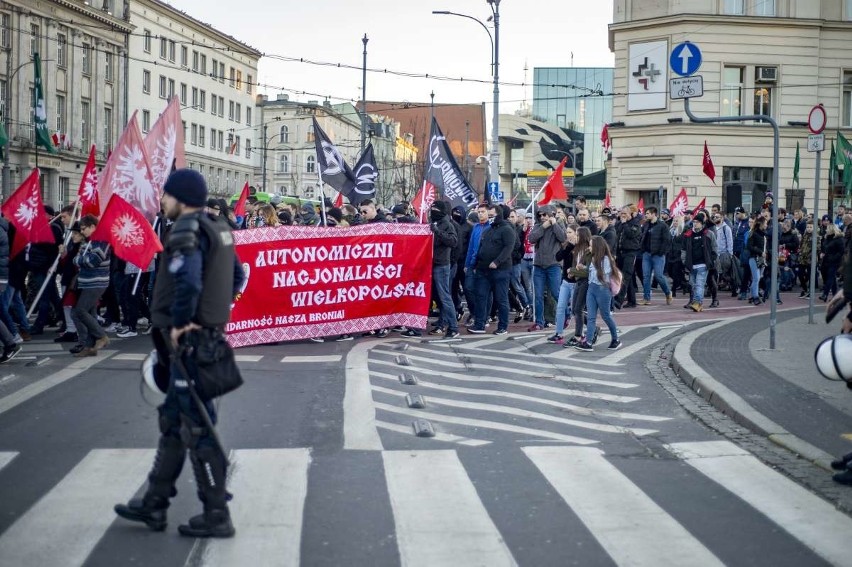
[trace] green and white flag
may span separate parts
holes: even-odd
[[[799,182],[800,160],[800,153],[799,142],[797,141],[793,172],[793,181],[796,185],[797,189],[799,186]]]
[[[843,173],[842,178],[847,195],[852,189],[852,145],[839,130],[837,133],[837,165],[843,165]]]
[[[837,178],[837,157],[836,155],[834,141],[832,141],[831,144],[830,156],[829,165],[829,171],[828,178],[830,187],[833,187],[836,182]]]
[[[34,64],[35,68],[34,75],[33,122],[34,120],[35,138],[36,146],[42,146],[50,153],[58,153],[51,139],[47,124],[47,117],[44,93],[41,77],[41,62],[39,54],[35,52],[34,57]]]

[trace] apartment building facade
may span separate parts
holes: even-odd
[[[720,203],[728,213],[738,206],[751,210],[758,208],[770,190],[784,207],[812,207],[815,167],[814,154],[806,152],[807,130],[801,126],[814,104],[823,103],[828,116],[826,150],[820,174],[822,189],[828,185],[828,150],[839,129],[848,137],[852,122],[852,63],[844,56],[852,47],[852,2],[848,0],[683,0],[662,3],[654,0],[614,0],[614,21],[609,30],[609,44],[615,56],[613,115],[609,130],[612,147],[608,170],[609,186],[614,203],[636,202],[642,197],[646,205],[658,203],[660,186],[665,205],[683,188],[687,191],[691,205],[706,197],[708,203]],[[780,126],[779,187],[773,187],[773,135],[769,124],[752,121],[713,124],[691,123],[684,111],[684,102],[669,97],[670,57],[673,48],[686,40],[698,46],[704,59],[697,73],[703,77],[705,95],[690,100],[691,110],[700,117],[770,115]],[[715,183],[702,173],[703,148],[706,140],[715,168]],[[836,186],[831,192],[823,190],[819,212],[844,198]],[[801,147],[800,185],[792,182],[797,141]]]

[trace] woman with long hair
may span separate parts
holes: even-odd
[[[568,274],[573,264],[573,251],[577,238],[578,225],[567,225],[566,230],[567,240],[563,243],[561,248],[555,255],[556,259],[562,261],[562,279],[557,304],[555,317],[556,329],[554,334],[547,338],[548,342],[561,345],[564,343],[563,338],[563,334],[567,317],[568,307],[571,302],[576,280]]]
[[[575,320],[575,330],[573,338],[563,345],[565,348],[578,345],[584,341],[583,335],[584,323],[583,313],[586,302],[586,292],[588,285],[588,266],[592,258],[590,249],[591,233],[587,227],[579,227],[576,232],[576,242],[574,246],[572,257],[572,267],[567,271],[567,276],[574,279],[575,283],[572,298],[572,310]],[[590,336],[589,341],[593,342],[594,338]]]
[[[612,338],[608,350],[616,350],[623,345],[618,339],[618,332],[610,310],[612,302],[612,294],[610,283],[611,277],[618,277],[617,268],[613,257],[605,240],[600,236],[592,236],[591,241],[591,254],[592,260],[588,267],[588,286],[586,294],[586,302],[588,322],[587,337],[596,337],[596,320],[598,311],[600,309],[601,315],[609,330]],[[593,347],[590,341],[584,341],[574,348],[583,351],[593,351]]]
[[[749,256],[749,266],[751,273],[751,279],[750,300],[755,305],[760,305],[761,301],[759,291],[759,286],[763,270],[766,266],[766,221],[764,217],[760,216],[755,218],[753,226],[748,238],[747,245]]]
[[[262,226],[273,227],[278,226],[280,222],[274,207],[270,204],[265,204],[258,208],[258,216],[261,222],[258,226]]]
[[[825,302],[838,291],[837,280],[837,273],[842,263],[845,246],[842,231],[835,225],[831,223],[827,226],[826,233],[821,248],[821,261],[824,285],[822,293],[819,298],[821,301]]]

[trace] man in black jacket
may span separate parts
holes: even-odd
[[[641,247],[641,230],[640,219],[637,215],[636,205],[628,204],[621,209],[616,262],[622,273],[622,287],[615,300],[616,306],[623,305],[628,308],[636,307],[636,289],[634,279],[636,259]]]
[[[33,293],[37,293],[48,279],[48,274],[59,253],[59,246],[63,241],[64,228],[60,219],[56,217],[49,224],[54,241],[46,243],[34,243],[29,245],[26,254],[27,266],[30,272]],[[63,311],[57,288],[54,273],[50,278],[40,298],[38,303],[36,320],[30,329],[30,335],[42,335],[44,329],[51,321],[51,306],[53,310],[53,318],[62,318]],[[45,206],[45,212],[53,218],[54,211]]]
[[[668,226],[658,219],[656,207],[651,206],[646,208],[644,212],[646,221],[643,227],[642,238],[643,305],[650,305],[652,271],[657,282],[665,295],[667,304],[672,304],[672,294],[665,276],[665,265],[666,255],[671,245],[671,236]]]
[[[496,213],[490,229],[483,233],[477,254],[475,268],[477,275],[477,298],[487,298],[490,291],[498,307],[498,325],[494,335],[505,335],[508,331],[509,304],[508,293],[512,267],[511,257],[517,237],[514,229],[508,221],[508,209],[501,205],[494,205],[494,209]],[[475,324],[470,330],[471,333],[484,333],[488,311],[488,302],[484,300],[477,302],[475,308]]]

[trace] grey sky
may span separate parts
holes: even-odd
[[[423,74],[491,80],[491,46],[485,31],[476,22],[453,16],[432,15],[431,10],[449,10],[477,17],[484,22],[492,13],[485,0],[328,0],[317,2],[242,0],[233,4],[204,0],[170,0],[171,5],[267,54],[358,66],[357,71],[263,58],[259,72],[259,83],[317,94],[300,96],[290,92],[291,99],[305,101],[329,96],[334,101],[361,99],[362,36],[368,34],[368,67]],[[607,26],[612,20],[612,2],[605,0],[502,0],[500,6],[500,82],[524,83],[524,64],[528,63],[527,83],[532,83],[532,69],[537,66],[571,66],[571,52],[576,67],[613,66],[613,57],[607,46]],[[428,102],[430,92],[435,91],[435,103],[476,103],[492,101],[492,85],[483,83],[465,83],[367,73],[367,98],[374,100],[404,100]],[[525,98],[531,100],[532,88],[501,86],[501,112],[513,112]],[[268,87],[265,92],[271,96],[283,91]]]

